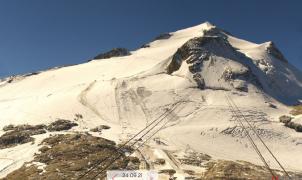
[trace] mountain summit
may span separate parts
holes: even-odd
[[[210,23],[207,22],[196,26],[181,30],[164,34],[134,51],[119,48],[99,55],[89,62],[77,65],[52,69],[36,73],[11,77],[0,81],[1,134],[6,133],[5,129],[17,129],[23,132],[25,127],[36,131],[20,140],[21,145],[11,146],[8,141],[0,140],[6,145],[0,151],[0,157],[8,158],[0,166],[2,177],[20,168],[26,162],[33,162],[46,137],[55,134],[55,130],[65,130],[65,133],[88,133],[120,143],[126,141],[157,118],[162,116],[168,109],[172,112],[165,117],[166,122],[153,137],[149,138],[143,150],[135,152],[137,157],[144,157],[147,164],[158,170],[173,169],[179,179],[189,176],[189,171],[199,177],[203,172],[210,178],[210,171],[206,171],[204,167],[213,170],[220,165],[218,159],[231,164],[236,162],[238,166],[247,166],[256,171],[263,164],[246,138],[245,130],[238,124],[236,115],[230,108],[230,101],[235,104],[248,122],[250,122],[287,170],[293,172],[302,170],[301,152],[302,134],[284,125],[279,120],[280,115],[288,115],[293,105],[299,104],[302,99],[302,73],[290,63],[272,41],[258,44],[239,39]],[[278,164],[274,163],[272,157],[268,157],[272,168],[279,169]],[[153,165],[157,159],[167,162],[165,166]],[[295,124],[301,124],[302,118],[298,114],[294,119]],[[194,163],[192,154],[202,157],[200,162]],[[19,125],[29,125],[33,126],[43,124],[37,128],[24,126],[20,129]],[[37,139],[33,143],[29,142],[32,135]],[[209,162],[218,163],[215,167],[209,166]],[[47,170],[47,162],[40,162]],[[251,137],[256,137],[256,133],[251,132]],[[86,142],[81,135],[81,143]],[[98,130],[102,130],[101,134],[96,134]],[[71,124],[63,120],[71,120]],[[92,137],[89,142],[95,142]],[[267,151],[264,156],[270,156]],[[46,130],[41,135],[42,129]]]

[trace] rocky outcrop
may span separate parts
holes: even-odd
[[[106,59],[114,57],[118,57],[130,55],[132,53],[128,52],[130,51],[124,48],[115,48],[107,52],[103,53],[100,54],[94,57],[94,59]]]
[[[293,129],[297,132],[302,132],[302,125],[297,123],[293,122],[292,121],[293,118],[289,116],[284,115],[280,117],[279,118],[280,122],[284,123],[284,127],[285,126],[289,128]]]
[[[186,61],[189,65],[189,71],[194,74],[199,72],[201,71],[202,61],[208,59],[210,55],[210,53],[203,45],[210,42],[211,41],[215,41],[215,37],[198,37],[192,39],[187,42],[181,47],[179,48],[173,56],[171,62],[168,66],[167,69],[167,74],[171,74],[179,69],[183,61]]]
[[[169,33],[163,33],[161,34],[154,38],[156,39],[153,40],[160,40],[169,39],[172,35]]]
[[[120,155],[122,156],[110,166],[109,169],[138,169],[139,161],[136,157],[126,157],[122,151],[119,151],[115,143],[106,139],[85,134],[61,134],[59,135],[55,135],[45,139],[42,143],[43,147],[40,149],[40,153],[36,154],[33,161],[25,164],[21,168],[10,173],[5,179],[20,179],[21,176],[23,180],[38,179],[55,179],[59,180],[68,179],[77,179],[80,177],[90,169],[97,164],[99,168],[96,168],[86,175],[84,179],[91,179],[96,173],[100,171],[100,167],[108,166],[108,161],[103,160],[107,158],[114,158]],[[105,172],[100,175],[105,175],[106,171]]]
[[[89,131],[96,132],[102,132],[102,130],[105,130],[110,129],[110,126],[105,125],[102,125],[98,126],[94,128],[93,128]]]
[[[167,74],[172,74],[173,72],[178,71],[183,63],[187,63],[190,74],[192,74],[192,78],[196,84],[199,89],[205,89],[210,86],[206,84],[206,79],[202,76],[202,72],[205,65],[208,60],[207,67],[214,63],[219,57],[223,57],[227,61],[232,61],[231,65],[232,64],[236,64],[235,69],[231,66],[227,67],[228,62],[225,62],[227,68],[222,72],[221,79],[222,79],[235,89],[241,91],[248,91],[248,82],[255,84],[260,87],[262,87],[256,76],[252,72],[250,68],[243,64],[241,62],[242,55],[238,52],[231,46],[227,40],[225,33],[216,28],[214,28],[204,32],[204,36],[200,37],[193,38],[188,41],[181,47],[180,47],[172,57],[170,62],[166,69]],[[219,67],[214,67],[215,69],[219,69]]]
[[[152,40],[152,42],[158,40],[163,40],[168,39],[173,35],[169,33],[163,33],[159,35]],[[141,48],[146,48],[150,47],[150,44],[148,43],[143,45],[142,44]]]
[[[0,149],[13,147],[17,145],[35,141],[33,137],[30,137],[34,135],[42,134],[46,133],[46,129],[45,131],[46,126],[44,125],[38,125],[34,126],[28,125],[20,125],[16,126],[12,125],[8,125],[3,128],[4,131],[6,131],[0,138]]]
[[[294,122],[287,122],[289,123],[285,123],[285,126],[295,130],[297,132],[302,132],[302,125]]]
[[[208,163],[207,168],[207,170],[204,175],[201,179],[212,180],[252,180],[256,179],[259,180],[263,180],[272,179],[272,176],[270,172],[263,166],[254,165],[254,164],[248,162],[242,161],[238,161],[234,162],[234,161],[219,160],[217,161]],[[278,177],[278,179],[280,179],[287,176],[278,170],[273,170]],[[290,172],[291,176],[294,177],[301,178],[302,176],[297,174],[294,175],[294,174]]]
[[[276,46],[273,42],[269,42],[269,45],[267,47],[267,49],[266,49],[269,54],[282,61],[288,63],[288,62],[284,56],[281,52]]]
[[[280,122],[285,123],[285,124],[290,122],[293,118],[289,116],[285,115],[279,117]]]
[[[75,126],[78,126],[78,124],[71,121],[62,119],[58,119],[58,120],[50,124],[47,128],[47,130],[52,131],[59,131],[68,130]]]
[[[79,125],[78,124],[68,120],[58,119],[58,120],[54,122],[47,126],[42,124],[40,125],[16,125],[18,126],[13,125],[9,125],[4,127],[2,130],[6,132],[0,137],[0,149],[13,147],[22,144],[35,141],[34,140],[33,135],[43,134],[47,132],[47,130],[50,131],[59,131],[68,130],[75,126]]]

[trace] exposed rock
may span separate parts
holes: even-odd
[[[267,52],[278,59],[284,62],[288,63],[288,62],[284,56],[279,50],[273,42],[269,42],[269,46],[267,48]]]
[[[137,169],[139,164],[137,158],[130,157],[126,157],[122,152],[118,152],[114,142],[102,138],[89,135],[79,134],[59,134],[45,139],[42,143],[44,146],[40,149],[41,153],[35,155],[35,157],[33,161],[24,165],[19,169],[12,172],[5,179],[20,179],[21,176],[23,180],[38,179],[56,179],[60,180],[71,179],[77,179],[95,165],[99,163],[98,167],[85,176],[85,180],[91,178],[102,168],[108,164],[108,161],[103,160],[107,158],[111,159],[121,154],[121,157],[108,169]],[[33,162],[37,162],[45,165],[43,169],[39,169]],[[100,175],[105,175],[105,171]]]
[[[165,159],[156,159],[154,162],[154,164],[160,165],[164,165],[165,163]]]
[[[302,125],[294,122],[287,122],[289,123],[285,123],[285,126],[290,128],[293,129],[298,132],[302,132]]]
[[[156,39],[153,40],[160,40],[169,39],[172,35],[169,33],[163,33],[161,34],[154,38]]]
[[[193,75],[193,78],[197,84],[198,88],[203,89],[205,88],[205,84],[204,80],[200,74],[197,73]]]
[[[251,163],[243,161],[235,161],[237,162],[231,161],[220,160],[213,162],[209,162],[207,165],[207,170],[202,178],[202,179],[211,180],[255,180],[255,179],[259,180],[263,180],[272,179],[272,175],[271,174],[265,167],[261,166],[255,165]],[[287,177],[281,171],[277,170],[273,170],[278,176],[280,180],[283,177]],[[301,174],[295,174],[291,172],[289,172],[292,177],[297,177],[298,180],[302,177]]]
[[[251,73],[249,69],[243,67],[239,69],[232,69],[231,67],[227,67],[224,71],[222,75],[222,77],[225,81],[230,82],[230,83],[235,89],[240,91],[247,92],[248,90],[247,84],[245,80],[246,80],[250,79],[250,75]]]
[[[90,131],[95,132],[102,132],[102,130],[105,130],[110,129],[110,126],[105,125],[102,125],[98,126],[94,128],[90,129]]]
[[[159,35],[152,40],[152,41],[161,40],[169,39],[172,35],[173,34],[167,33],[163,33]],[[143,45],[139,48],[146,48],[150,47],[150,44],[148,43]]]
[[[205,86],[204,80],[201,75],[200,72],[204,61],[208,60],[210,54],[207,49],[203,47],[203,45],[213,40],[214,41],[215,37],[199,37],[191,39],[187,42],[181,47],[179,48],[173,56],[171,62],[168,66],[167,69],[167,74],[171,74],[179,69],[183,61],[186,60],[186,62],[189,66],[189,70],[192,74],[192,78],[196,81],[197,87],[203,89]]]
[[[28,73],[23,75],[23,77],[27,77],[37,75],[41,73],[42,72],[31,72],[33,73]]]
[[[208,163],[207,170],[205,173],[203,178],[209,180],[230,180],[232,179],[237,180],[241,179],[248,180],[252,180],[256,179],[261,180],[271,179],[271,175],[265,168],[261,166],[257,166],[247,162],[242,162],[242,163],[230,161],[221,161],[220,159],[220,161]]]
[[[41,134],[43,134],[47,132],[45,130],[46,126],[44,125],[38,125],[34,126],[28,125],[20,125],[16,126],[12,125],[8,125],[3,128],[4,131],[9,131],[5,133],[0,137],[0,149],[6,148],[13,147],[19,144],[25,144],[23,143],[33,142],[34,140],[35,139],[30,136]]]
[[[237,51],[230,44],[227,39],[226,32],[216,28],[212,28],[209,30],[204,32],[204,36],[200,37],[196,37],[189,40],[177,50],[171,58],[171,61],[168,65],[166,69],[167,74],[171,74],[174,72],[179,70],[183,62],[186,62],[188,65],[189,71],[192,75],[192,79],[196,82],[197,87],[201,89],[206,89],[208,81],[207,77],[201,77],[203,73],[209,71],[209,69],[214,70],[210,67],[214,65],[217,60],[220,61],[222,56],[226,61],[232,61],[231,65],[223,72],[221,78],[230,84],[230,86],[237,90],[247,92],[249,83],[253,84],[262,89],[262,86],[256,75],[252,71],[247,64],[243,64],[242,58],[248,58],[243,54]],[[221,72],[217,66],[217,73]]]
[[[140,47],[142,48],[147,48],[151,46],[149,44],[145,44]]]
[[[243,68],[236,70],[232,69],[231,67],[227,67],[224,71],[222,76],[226,82],[227,81],[228,81],[241,78],[244,79],[248,78],[250,73],[250,70],[247,68]]]
[[[289,123],[292,119],[292,117],[285,115],[279,117],[280,122],[285,123]]]
[[[225,39],[228,37],[225,35],[231,35],[230,33],[217,27],[213,27],[207,30],[204,30],[203,32],[204,36],[218,36],[223,38]]]
[[[29,125],[25,124],[27,125],[21,125],[13,126],[15,125],[10,125],[3,127],[3,130],[6,131],[12,130],[17,131],[31,131],[29,132],[33,134],[32,135],[38,134],[34,132],[36,131],[40,132],[38,131],[43,130],[48,126],[44,125]]]
[[[295,105],[297,106],[293,106],[293,110],[291,110],[290,114],[295,115],[295,116],[298,115],[302,114],[302,105]]]
[[[75,126],[78,126],[78,124],[71,121],[62,119],[58,119],[58,120],[52,123],[48,126],[47,125],[47,130],[52,131],[59,131],[68,130]]]
[[[124,48],[115,48],[107,52],[103,53],[100,54],[93,58],[96,59],[107,59],[113,57],[118,57],[130,55],[130,54],[129,50],[128,50]]]
[[[83,115],[82,114],[76,113],[74,119],[76,121],[83,119]]]
[[[284,115],[280,117],[279,118],[280,122],[284,123],[285,126],[290,128],[293,129],[298,132],[302,132],[302,125],[297,123],[293,122],[292,121],[293,118],[289,116]]]
[[[271,103],[269,103],[269,107],[276,109],[277,109],[277,106]]]
[[[13,131],[12,132],[8,132],[1,136],[0,139],[0,149],[6,148],[13,147],[19,144],[23,144],[25,143],[32,142],[34,140],[30,135],[23,132],[19,132]]]

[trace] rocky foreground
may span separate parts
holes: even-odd
[[[164,168],[167,162],[172,160],[177,164],[204,169],[203,171],[184,169],[183,170],[186,175],[185,179],[214,179],[238,179],[242,180],[263,179],[270,179],[271,175],[265,167],[259,166],[248,162],[242,161],[213,160],[210,155],[195,152],[191,150],[182,155],[176,153],[171,151],[167,151],[168,159],[162,158],[149,159],[148,161],[141,156],[139,156],[140,150],[136,151],[131,147],[122,145],[100,137],[93,136],[92,134],[111,128],[107,126],[101,126],[94,128],[89,132],[84,132],[69,131],[72,127],[77,126],[77,123],[66,120],[58,120],[48,125],[38,125],[32,126],[30,125],[6,126],[3,130],[7,132],[0,137],[0,148],[11,148],[26,143],[35,143],[34,135],[49,133],[49,136],[42,141],[39,145],[40,147],[39,152],[35,154],[33,160],[25,163],[22,167],[10,173],[3,179],[8,180],[14,180],[53,179],[77,179],[85,175],[83,178],[88,179],[92,177],[102,170],[111,161],[116,157],[121,156],[108,169],[114,170],[119,169],[135,170],[142,169],[159,169],[160,179],[167,179],[173,177],[176,171],[170,168]],[[280,177],[285,176],[282,172],[278,170],[273,170]],[[289,173],[298,178],[302,178],[302,174]],[[98,177],[105,177],[107,172],[103,171]],[[150,148],[146,145],[143,149]],[[148,164],[143,167],[142,164]]]

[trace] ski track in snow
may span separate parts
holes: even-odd
[[[92,111],[93,113],[103,120],[107,122],[111,122],[110,121],[105,115],[101,114],[97,108],[96,108],[94,104],[91,104],[88,100],[87,96],[89,92],[94,86],[97,82],[96,80],[92,82],[79,94],[78,99],[81,104]]]
[[[139,96],[134,88],[135,88],[135,86],[131,86],[131,81],[130,81],[126,79],[117,79],[119,80],[115,80],[115,85],[116,83],[114,95],[115,93],[115,98],[118,114],[120,124],[123,129],[123,134],[124,136],[128,136],[127,127],[131,127],[136,126],[133,124],[135,123],[130,121],[132,117],[140,112],[140,118],[146,122],[146,124],[150,121],[151,117],[145,104],[143,98]]]

